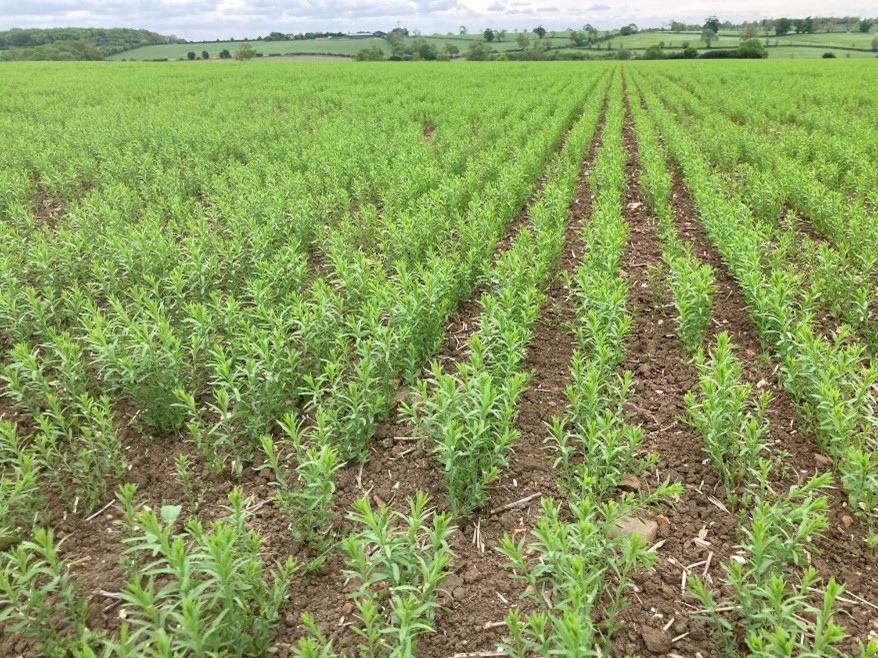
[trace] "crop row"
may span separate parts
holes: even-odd
[[[467,124],[488,134],[455,141],[458,113],[445,111],[452,138],[446,143],[437,131],[398,166],[390,160],[355,171],[342,167],[330,178],[319,173],[331,161],[350,162],[343,154],[330,152],[303,167],[293,151],[289,162],[231,165],[220,179],[200,171],[190,188],[160,195],[148,187],[164,176],[159,165],[143,182],[119,177],[59,209],[51,227],[40,222],[39,211],[14,202],[7,207],[9,229],[0,261],[0,336],[8,350],[4,358],[5,393],[34,424],[29,430],[44,466],[74,510],[88,513],[106,500],[110,485],[125,472],[121,431],[129,423],[147,434],[180,436],[196,445],[209,469],[239,476],[259,451],[261,438],[289,414],[287,425],[307,424],[310,438],[318,443],[330,437],[342,460],[363,459],[377,419],[386,415],[397,384],[415,377],[441,340],[445,321],[483,272],[497,240],[514,215],[566,126],[572,121],[591,87],[570,88],[570,78],[558,84],[566,103],[553,109],[535,98],[511,108],[503,102],[485,108],[485,124]],[[314,121],[315,139],[290,141],[305,151],[337,134],[339,121],[324,121],[325,109],[297,119]],[[35,185],[63,205],[74,192],[47,167]],[[380,127],[385,141],[372,140],[371,147],[387,154],[397,150],[395,125]],[[80,177],[104,158],[99,154],[74,158]],[[346,149],[375,131],[366,123],[347,135]],[[149,153],[173,158],[173,139],[169,136]],[[504,117],[516,128],[495,135],[490,127]],[[417,126],[440,120],[415,112]],[[126,129],[144,140],[149,134],[136,124]],[[325,207],[346,208],[333,221]],[[511,165],[505,152],[523,153]],[[118,167],[125,154],[117,154],[111,164]],[[172,169],[187,167],[186,157]],[[331,105],[336,97],[316,99]],[[109,166],[106,175],[121,176]]]
[[[815,331],[812,315],[798,305],[800,280],[795,271],[771,250],[762,224],[738,198],[730,194],[723,176],[714,171],[698,146],[677,124],[653,91],[644,93],[653,117],[667,141],[669,150],[680,166],[708,233],[744,293],[750,314],[762,339],[778,359],[782,380],[797,402],[802,415],[815,434],[821,448],[833,457],[853,509],[873,528],[878,482],[875,478],[874,460],[878,457],[872,411],[875,401],[871,387],[876,375],[875,368],[864,360],[864,347],[843,332],[833,339],[824,338]],[[663,95],[672,95],[666,88]],[[874,542],[874,528],[870,536]]]
[[[709,353],[699,347],[695,360],[699,375],[698,388],[686,394],[686,422],[696,429],[704,442],[704,449],[723,483],[728,507],[738,513],[740,523],[735,551],[723,569],[724,575],[714,586],[696,577],[688,580],[689,589],[702,606],[700,614],[708,618],[714,639],[727,655],[738,655],[742,641],[748,651],[760,655],[793,655],[803,651],[815,655],[831,655],[840,651],[839,643],[846,637],[843,626],[838,623],[837,600],[843,589],[832,577],[824,584],[813,567],[801,568],[806,553],[814,550],[814,538],[827,527],[827,496],[821,493],[831,482],[828,472],[799,484],[783,485],[786,453],[782,450],[774,450],[768,438],[769,424],[765,414],[771,397],[765,390],[757,397],[753,387],[743,381],[741,363],[737,360],[727,332],[719,333]],[[669,203],[670,179],[664,153],[650,116],[638,107],[639,97],[631,99],[644,165],[642,181],[669,245],[676,241]],[[873,655],[878,647],[860,643],[860,655]],[[735,622],[728,616],[734,611]]]
[[[864,198],[875,190],[870,178],[874,168],[862,164],[871,161],[871,154],[861,153],[840,156],[831,163],[822,165],[818,158],[810,157],[792,144],[812,138],[788,131],[771,132],[777,139],[768,139],[751,128],[765,122],[761,108],[713,112],[719,101],[716,93],[692,95],[678,95],[674,102],[683,104],[700,119],[691,123],[700,143],[704,144],[709,158],[737,182],[743,199],[759,219],[772,227],[772,239],[785,258],[796,264],[806,278],[807,304],[814,311],[825,305],[838,321],[846,323],[856,330],[870,352],[874,352],[874,311],[871,304],[878,274],[878,255],[875,251],[875,206]],[[826,167],[845,173],[855,190],[852,199],[836,176],[822,175]],[[799,216],[807,221],[818,237],[803,236],[795,229]],[[834,137],[836,145],[860,144],[861,140]],[[726,111],[735,121],[723,116]],[[821,157],[829,150],[820,149]]]

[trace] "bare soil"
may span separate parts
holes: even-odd
[[[55,229],[58,221],[65,211],[64,206],[46,189],[41,185],[38,184],[32,208],[32,211],[36,224],[46,226],[51,230]]]
[[[646,268],[661,261],[662,251],[654,220],[649,214],[639,182],[640,171],[632,122],[629,112],[623,131],[623,141],[628,154],[627,170],[628,178],[624,216],[630,227],[622,268],[629,281],[629,307],[635,318],[628,339],[629,349],[621,367],[633,373],[635,384],[629,407],[634,422],[646,431],[646,449],[659,456],[658,464],[641,478],[641,486],[649,491],[664,480],[683,483],[685,491],[672,506],[663,506],[659,511],[671,523],[660,527],[662,545],[657,549],[658,559],[654,572],[635,575],[636,589],[629,598],[629,607],[622,617],[623,626],[614,640],[620,655],[653,655],[649,646],[670,648],[682,655],[693,655],[699,650],[704,657],[721,655],[707,640],[704,624],[689,617],[683,577],[694,573],[709,579],[720,563],[727,559],[735,539],[737,519],[717,507],[710,499],[722,500],[724,496],[713,468],[705,459],[702,437],[679,420],[685,413],[684,394],[697,386],[697,374],[684,353],[676,336],[674,316],[662,303],[658,305],[647,283]]]

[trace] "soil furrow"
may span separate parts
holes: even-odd
[[[685,410],[684,394],[697,386],[697,372],[689,363],[676,336],[673,317],[654,299],[647,283],[647,267],[661,262],[662,252],[654,218],[650,217],[639,182],[641,169],[637,155],[633,123],[626,96],[626,119],[623,131],[623,142],[628,153],[627,171],[628,186],[624,203],[624,217],[629,226],[629,238],[622,265],[629,282],[629,304],[634,316],[623,367],[633,373],[635,385],[628,407],[634,422],[646,431],[645,448],[659,457],[658,464],[641,477],[640,486],[650,490],[666,479],[682,483],[686,489],[673,506],[662,506],[662,512],[671,524],[658,526],[663,544],[657,551],[659,557],[654,572],[637,574],[634,579],[639,589],[629,597],[629,608],[622,616],[623,626],[614,639],[619,655],[660,655],[673,651],[683,655],[694,655],[697,650],[705,657],[722,655],[709,644],[703,623],[689,619],[682,584],[683,566],[702,564],[692,572],[702,574],[710,555],[709,577],[727,559],[736,534],[737,519],[709,502],[711,496],[721,501],[723,494],[717,489],[718,479],[711,465],[705,462],[702,439],[694,430],[679,421]],[[681,639],[671,645],[671,639],[684,635]]]
[[[769,389],[772,396],[766,414],[770,423],[769,438],[777,448],[790,454],[784,461],[788,469],[784,479],[787,484],[808,478],[828,468],[829,461],[821,455],[813,435],[804,427],[793,400],[781,381],[770,357],[765,354],[747,309],[743,293],[707,236],[704,228],[698,220],[692,199],[685,187],[678,167],[673,166],[674,184],[673,189],[674,215],[680,237],[693,243],[693,252],[713,268],[717,286],[714,313],[715,325],[711,332],[727,331],[733,343],[740,347],[737,354],[742,364],[745,378],[760,390]],[[820,551],[811,558],[823,579],[833,578],[845,584],[847,590],[876,604],[874,593],[878,591],[878,566],[875,555],[866,548],[866,527],[862,522],[854,521],[847,504],[847,498],[840,488],[840,482],[835,477],[835,488],[828,490],[829,508],[827,514],[830,525],[815,542]],[[865,640],[870,630],[869,622],[876,617],[868,606],[842,603],[842,607],[852,615],[841,621],[851,635]]]
[[[727,268],[699,220],[694,203],[684,184],[678,162],[670,165],[673,177],[672,204],[678,236],[692,244],[693,254],[713,268],[717,287],[713,314],[714,322],[706,342],[711,343],[719,331],[726,331],[738,349],[736,355],[741,362],[745,379],[759,391],[769,389],[772,398],[765,413],[770,423],[769,438],[777,450],[789,453],[789,458],[782,460],[786,467],[782,485],[788,486],[797,481],[806,479],[828,468],[828,461],[820,454],[814,437],[804,428],[794,402],[780,380],[774,363],[764,350],[748,311],[742,290]],[[851,519],[844,494],[836,477],[835,488],[826,491],[829,501],[828,518],[829,526],[816,541],[819,553],[812,556],[812,561],[823,579],[833,578],[846,584],[849,591],[874,603],[874,592],[878,591],[878,564],[865,545],[866,528],[864,524]],[[875,616],[869,606],[842,602],[840,606],[852,616],[840,620],[851,636],[865,640],[870,630],[869,623]]]

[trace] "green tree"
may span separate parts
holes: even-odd
[[[207,50],[203,50],[201,56],[203,60],[208,60],[210,57],[210,55],[208,51]]]
[[[812,34],[814,31],[814,19],[810,16],[804,19],[795,19],[792,23],[796,34]]]
[[[493,53],[493,49],[482,42],[474,41],[469,47],[465,58],[469,61],[483,61],[488,60]]]
[[[546,34],[546,30],[541,25],[533,29],[533,33],[537,34],[538,38],[542,39],[544,38]]]
[[[763,59],[768,57],[768,53],[758,38],[743,40],[737,49],[738,53],[738,57],[746,59]]]
[[[391,48],[392,56],[400,57],[410,52],[410,50],[406,42],[406,38],[408,37],[408,30],[404,28],[395,28],[385,37]]]
[[[756,22],[746,22],[742,27],[741,33],[740,35],[742,39],[752,39],[758,36],[758,28]]]
[[[425,40],[424,38],[419,37],[412,42],[411,47],[411,52],[413,59],[429,61],[433,61],[437,59],[439,54],[436,48]]]
[[[187,58],[191,61],[196,59],[196,53],[193,51],[189,51],[187,54]]]
[[[721,24],[719,20],[716,16],[711,16],[707,19],[706,19],[703,28],[712,30],[717,35],[720,30]]]
[[[863,19],[859,25],[859,29],[861,33],[867,33],[871,30],[872,24],[873,24],[871,20]]]
[[[871,43],[871,47],[873,52],[878,52],[878,35],[876,35],[873,39]]]
[[[256,52],[252,45],[247,42],[245,42],[237,48],[233,56],[235,60],[243,62],[251,59],[256,56]]]
[[[497,41],[500,42],[505,41],[507,34],[507,30],[503,29],[500,30],[495,32],[495,36]]]
[[[793,25],[793,21],[788,18],[779,18],[774,21],[774,27],[776,36],[784,36],[788,34],[792,31]]]
[[[86,61],[103,59],[101,53],[94,44],[86,40],[72,40],[68,41],[57,41],[34,47],[11,47],[2,55],[2,59],[8,61]]]
[[[445,50],[449,58],[455,58],[459,53],[459,49],[456,45],[450,44],[446,44]]]
[[[383,51],[377,46],[372,46],[371,48],[359,50],[355,57],[355,61],[380,61],[384,59]]]
[[[707,27],[705,27],[702,32],[701,39],[703,41],[706,43],[708,49],[711,48],[712,42],[718,38],[717,32]]]
[[[64,43],[76,42],[78,46],[51,51],[47,49],[28,58],[45,58],[46,54],[60,54],[71,55],[78,51],[83,54],[83,44],[87,42],[98,50],[97,58],[89,53],[89,57],[97,59],[147,45],[160,45],[179,42],[176,36],[164,36],[150,31],[125,28],[76,28],[68,27],[43,29],[33,28],[16,28],[6,31],[0,31],[0,50],[15,48],[33,48]]]
[[[516,36],[516,41],[521,50],[523,51],[527,49],[529,45],[530,40],[523,31]]]
[[[582,32],[573,29],[570,33],[570,37],[575,47],[581,47],[587,43],[587,35],[583,32]]]
[[[495,37],[495,35],[494,31],[489,28],[486,28],[483,34],[484,40],[489,43],[493,41]]]
[[[228,49],[222,49],[219,55],[220,59],[230,59],[233,57]]]
[[[663,51],[661,47],[656,45],[652,45],[647,48],[643,53],[640,58],[646,60],[654,60],[663,59],[664,55]]]
[[[466,26],[462,25],[460,26],[459,27],[459,34],[461,35],[465,35],[467,34],[467,30]]]

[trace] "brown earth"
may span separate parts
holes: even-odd
[[[697,386],[697,373],[689,363],[675,334],[675,320],[664,304],[658,305],[647,283],[647,268],[661,261],[662,251],[654,220],[650,215],[639,183],[640,171],[631,116],[628,111],[623,131],[623,142],[628,154],[627,164],[628,186],[624,198],[624,216],[630,227],[628,244],[624,254],[622,267],[629,282],[629,308],[634,317],[628,340],[629,348],[621,367],[634,373],[634,386],[628,407],[634,422],[646,431],[645,448],[659,457],[658,464],[640,478],[642,488],[649,490],[664,480],[683,483],[685,490],[677,501],[658,510],[671,522],[663,528],[655,572],[635,574],[636,589],[628,598],[629,607],[620,620],[623,626],[613,640],[621,655],[654,655],[654,649],[693,656],[699,650],[705,658],[722,654],[708,642],[703,623],[689,618],[690,602],[684,592],[684,576],[697,575],[709,580],[728,557],[735,538],[737,519],[711,502],[711,498],[722,501],[724,494],[712,466],[706,462],[702,438],[678,419],[685,413],[684,394]]]
[[[52,230],[56,228],[59,218],[62,217],[65,211],[64,207],[50,192],[38,184],[32,208],[32,212],[36,225],[43,225]]]

